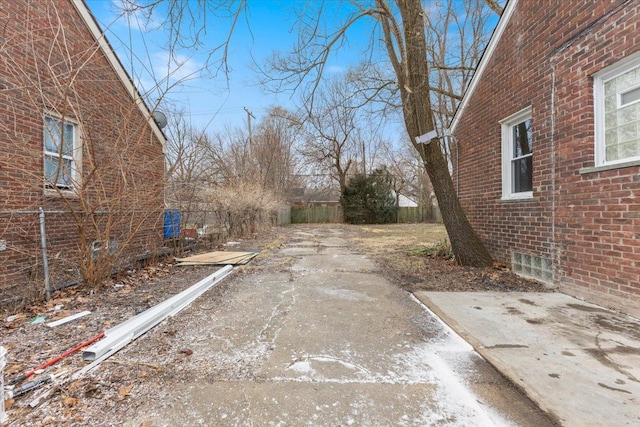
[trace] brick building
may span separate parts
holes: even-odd
[[[162,223],[165,137],[82,0],[17,1],[0,3],[0,163],[0,303],[41,296],[44,291],[44,275],[40,226],[41,216],[45,229],[47,256],[52,286],[80,278],[90,281],[145,253],[151,253],[162,241]]]
[[[460,198],[473,225],[494,256],[506,262],[517,272],[558,286],[564,292],[636,315],[640,315],[640,2],[627,0],[600,1],[584,0],[509,0],[473,79],[451,125],[451,130],[459,142],[457,180]]]

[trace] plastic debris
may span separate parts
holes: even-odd
[[[35,317],[29,322],[32,324],[41,324],[45,322],[46,320],[46,316],[42,315],[40,315]]]
[[[46,326],[51,327],[55,327],[67,323],[85,316],[91,314],[91,312],[89,311],[84,311],[52,322],[47,323]]]

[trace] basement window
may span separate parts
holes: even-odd
[[[551,259],[533,255],[514,252],[512,262],[512,268],[515,273],[520,275],[538,280],[547,283],[553,283],[553,263]]]

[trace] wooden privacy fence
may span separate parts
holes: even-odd
[[[291,207],[291,223],[338,223],[343,221],[343,215],[341,206],[315,206],[311,207]],[[398,208],[397,223],[403,223],[433,222],[442,223],[442,218],[438,207],[432,206],[421,206],[417,207],[402,207]]]
[[[277,226],[278,225],[282,225],[291,224],[292,222],[292,208],[289,206],[283,206],[279,207],[274,219]]]
[[[397,223],[408,223],[429,222],[442,223],[442,217],[438,206],[430,206],[406,207],[402,207],[398,208],[398,212]]]
[[[311,207],[291,207],[291,223],[339,223],[343,221],[343,217],[342,208],[339,206],[315,206]]]

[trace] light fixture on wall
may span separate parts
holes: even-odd
[[[417,144],[425,144],[425,145],[430,143],[432,139],[437,137],[437,133],[436,129],[426,133],[422,135],[416,137],[415,140]]]

